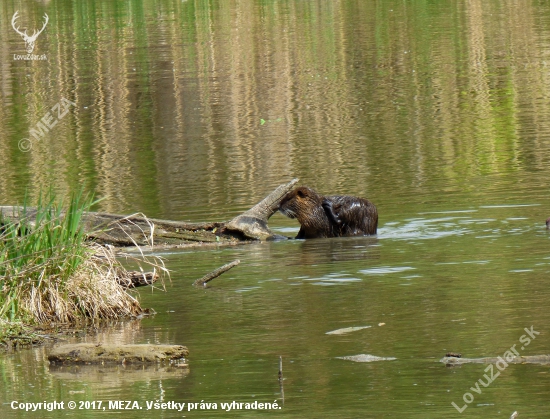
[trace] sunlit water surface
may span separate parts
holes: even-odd
[[[520,418],[547,418],[550,385],[549,366],[509,365],[488,387],[472,390],[485,373],[485,365],[473,364],[449,369],[437,361],[450,350],[470,357],[499,356],[514,345],[523,356],[549,353],[550,236],[543,223],[550,214],[548,183],[550,176],[550,9],[545,2],[452,1],[210,2],[137,1],[19,2],[8,0],[0,5],[0,162],[0,204],[14,204],[49,187],[63,193],[84,187],[103,199],[96,208],[117,213],[144,212],[150,216],[191,221],[226,220],[253,205],[276,186],[294,177],[326,194],[345,193],[368,197],[379,207],[380,219],[378,237],[271,242],[227,248],[162,252],[172,273],[165,290],[141,290],[141,303],[158,311],[155,317],[118,324],[103,333],[75,339],[92,342],[185,344],[190,349],[189,370],[153,368],[137,372],[128,368],[80,370],[51,369],[46,359],[49,346],[0,356],[0,415],[4,417],[102,417],[115,411],[63,410],[28,413],[11,409],[10,402],[89,401],[136,400],[145,409],[146,401],[218,403],[218,410],[116,411],[120,417],[254,417],[265,414],[291,418],[508,418],[517,409]],[[51,19],[37,41],[37,53],[49,55],[46,62],[13,60],[13,54],[23,54],[25,45],[8,23],[16,9],[27,23],[40,21],[46,11]],[[62,97],[76,103],[51,131],[36,141],[28,133]],[[195,279],[236,258],[242,263],[201,290],[190,286]],[[221,402],[278,402],[278,411],[221,410]],[[277,213],[269,225],[280,234],[295,236],[299,225]],[[339,358],[362,354],[396,359],[359,363]],[[526,346],[519,341],[530,327],[541,333]],[[32,149],[23,153],[17,143],[29,136]],[[283,361],[283,386],[278,382],[279,356]]]

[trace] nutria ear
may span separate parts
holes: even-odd
[[[297,195],[301,198],[304,198],[305,196],[305,194],[303,190],[302,189],[298,189],[297,191]]]

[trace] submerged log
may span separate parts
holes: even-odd
[[[507,358],[499,357],[468,358],[449,356],[443,357],[440,361],[448,366],[452,366],[472,363],[483,364],[493,364],[498,362],[502,362],[508,364],[541,364],[543,365],[550,364],[550,355],[535,355],[533,356],[523,356],[505,357]]]
[[[147,218],[144,214],[134,214],[128,216],[97,212],[88,212],[83,215],[84,228],[89,238],[101,243],[120,247],[127,246],[143,246],[164,245],[175,246],[193,243],[206,243],[229,244],[252,240],[265,240],[284,237],[275,235],[269,228],[267,224],[268,220],[277,210],[280,202],[287,192],[293,188],[299,179],[294,179],[288,183],[281,185],[260,202],[247,211],[228,222],[215,222],[193,223]],[[5,219],[16,222],[21,221],[23,208],[18,206],[0,206],[0,219]],[[28,207],[24,216],[32,228],[36,214],[36,209]]]
[[[118,364],[147,363],[167,361],[178,361],[188,356],[189,352],[185,346],[177,345],[164,345],[142,344],[127,345],[99,344],[82,343],[80,344],[71,344],[55,347],[48,356],[48,360],[54,364]]]

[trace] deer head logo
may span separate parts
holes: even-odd
[[[35,42],[37,38],[40,34],[45,28],[49,20],[48,14],[43,15],[45,20],[43,26],[39,31],[33,29],[33,33],[31,36],[27,35],[27,29],[23,32],[19,31],[19,27],[20,26],[16,27],[16,21],[18,17],[18,11],[16,11],[12,18],[12,26],[17,33],[24,39],[27,51],[30,55],[33,51],[35,46]]]

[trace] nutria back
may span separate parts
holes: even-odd
[[[368,235],[374,235],[377,231],[378,216],[376,206],[366,199],[352,196],[322,196],[309,187],[302,186],[288,193],[282,200],[279,207],[279,211],[289,218],[296,218],[301,225],[300,231],[296,237],[298,239]]]

